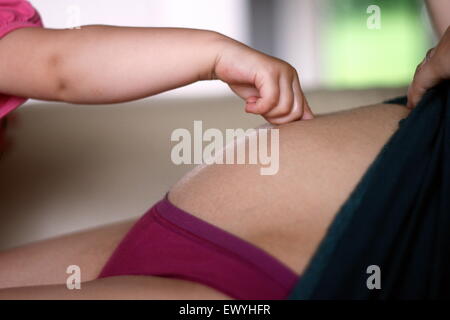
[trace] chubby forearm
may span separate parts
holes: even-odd
[[[427,8],[433,24],[435,31],[440,39],[450,24],[450,0],[426,0]]]
[[[62,30],[27,28],[12,32],[0,41],[0,92],[39,99],[91,104],[122,102],[149,96],[198,81],[211,78],[215,63],[222,44],[227,38],[216,33],[202,30],[167,28],[137,28],[102,26],[85,26],[80,29]]]
[[[24,28],[11,32],[0,40],[0,93],[38,99],[87,104],[97,104],[129,101],[149,96],[189,84],[199,80],[218,79],[228,84],[232,91],[245,101],[245,111],[262,116],[272,124],[280,124],[302,119],[313,119],[313,114],[302,91],[297,71],[285,61],[266,55],[230,38],[212,31],[174,28],[136,28],[105,26],[85,26],[80,29],[57,30],[37,28]]]

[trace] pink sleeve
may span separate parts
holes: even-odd
[[[0,0],[0,39],[10,32],[17,29],[25,27],[42,27],[43,25],[39,14],[28,1],[22,0]],[[4,95],[0,93],[0,119],[10,112],[18,107],[26,101],[27,98]]]

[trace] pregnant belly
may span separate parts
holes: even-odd
[[[260,166],[245,164],[208,165],[198,167],[181,179],[170,191],[169,198],[172,203],[198,217],[246,240],[270,253],[297,273],[301,273],[307,264],[335,215],[347,198],[382,147],[398,127],[398,122],[408,114],[408,109],[397,105],[374,105],[342,112],[320,116],[313,120],[297,122],[277,127],[279,131],[279,171],[273,175],[261,175]]]

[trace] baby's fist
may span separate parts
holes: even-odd
[[[219,55],[215,65],[214,77],[227,83],[234,92],[246,101],[246,112],[262,115],[267,121],[273,124],[282,124],[301,119],[313,119],[313,114],[301,89],[298,75],[296,70],[286,62],[259,52],[231,39],[227,39]]]

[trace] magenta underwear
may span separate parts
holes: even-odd
[[[218,290],[232,298],[239,299],[256,299],[273,300],[286,298],[298,280],[298,276],[283,264],[267,253],[251,244],[176,207],[168,201],[167,196],[145,214],[131,229],[116,249],[100,273],[99,278],[124,275],[146,275],[182,279],[200,283]]]

